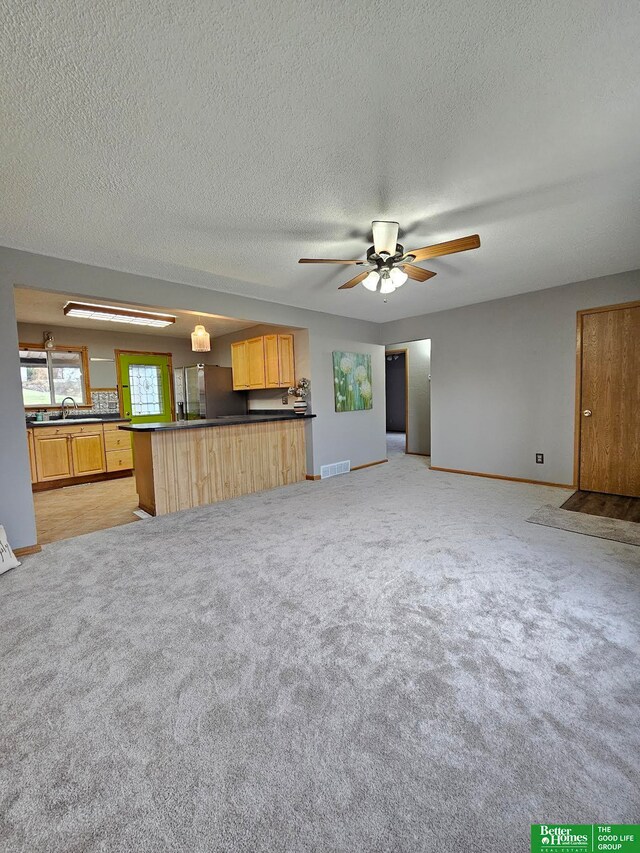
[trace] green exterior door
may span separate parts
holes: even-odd
[[[118,356],[118,370],[122,395],[122,410],[125,417],[131,418],[131,422],[136,424],[162,422],[169,422],[173,420],[171,389],[171,375],[170,356],[128,352],[120,352]]]

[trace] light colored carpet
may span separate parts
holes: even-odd
[[[631,545],[640,546],[640,524],[633,522],[599,516],[567,510],[550,505],[546,505],[539,508],[527,521],[531,523],[552,527],[576,533],[621,542]]]
[[[386,433],[387,455],[389,458],[395,456],[405,453],[406,443],[406,435],[403,433]]]
[[[514,853],[527,850],[530,822],[633,822],[638,817],[640,567],[637,548],[525,523],[540,503],[561,503],[561,490],[429,471],[422,457],[400,456],[385,465],[52,544],[0,579],[2,764],[0,772],[0,846],[6,851],[75,851],[319,853],[330,851]]]

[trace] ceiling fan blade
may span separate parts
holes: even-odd
[[[409,251],[405,254],[413,257],[415,261],[419,261],[451,254],[478,248],[480,247],[480,239],[477,234],[466,237],[453,240],[414,250]]]
[[[385,253],[391,256],[395,254],[398,236],[399,223],[392,221],[372,221],[372,227],[373,239],[375,251],[379,255]]]
[[[364,264],[368,262],[361,260],[350,260],[328,259],[318,259],[302,258],[297,262],[301,264],[314,263],[337,264],[353,265],[356,264]]]
[[[434,277],[437,273],[409,264],[402,265],[402,269],[407,273],[408,277],[416,281],[422,282]]]
[[[349,289],[354,287],[362,281],[370,274],[368,270],[362,273],[361,273],[350,280],[337,289]]]

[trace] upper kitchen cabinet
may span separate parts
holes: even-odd
[[[288,387],[294,384],[294,363],[293,334],[271,334],[233,343],[231,349],[234,390],[246,390]]]
[[[248,389],[260,389],[265,387],[265,364],[264,341],[263,337],[258,337],[247,340],[248,382]]]
[[[289,387],[295,385],[294,347],[292,334],[287,334],[283,335],[278,335],[278,355],[280,375],[279,378],[279,387]]]
[[[232,373],[233,385],[233,390],[244,390],[249,388],[249,383],[247,341],[240,341],[231,344]]]
[[[231,347],[233,386],[233,390],[247,390],[251,388],[264,388],[264,356],[263,339],[259,337],[233,343]]]

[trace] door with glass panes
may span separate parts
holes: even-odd
[[[168,422],[173,420],[173,404],[170,378],[173,374],[171,358],[171,354],[117,351],[117,358],[119,385],[121,396],[121,411],[124,417],[130,418],[132,423],[145,423]]]

